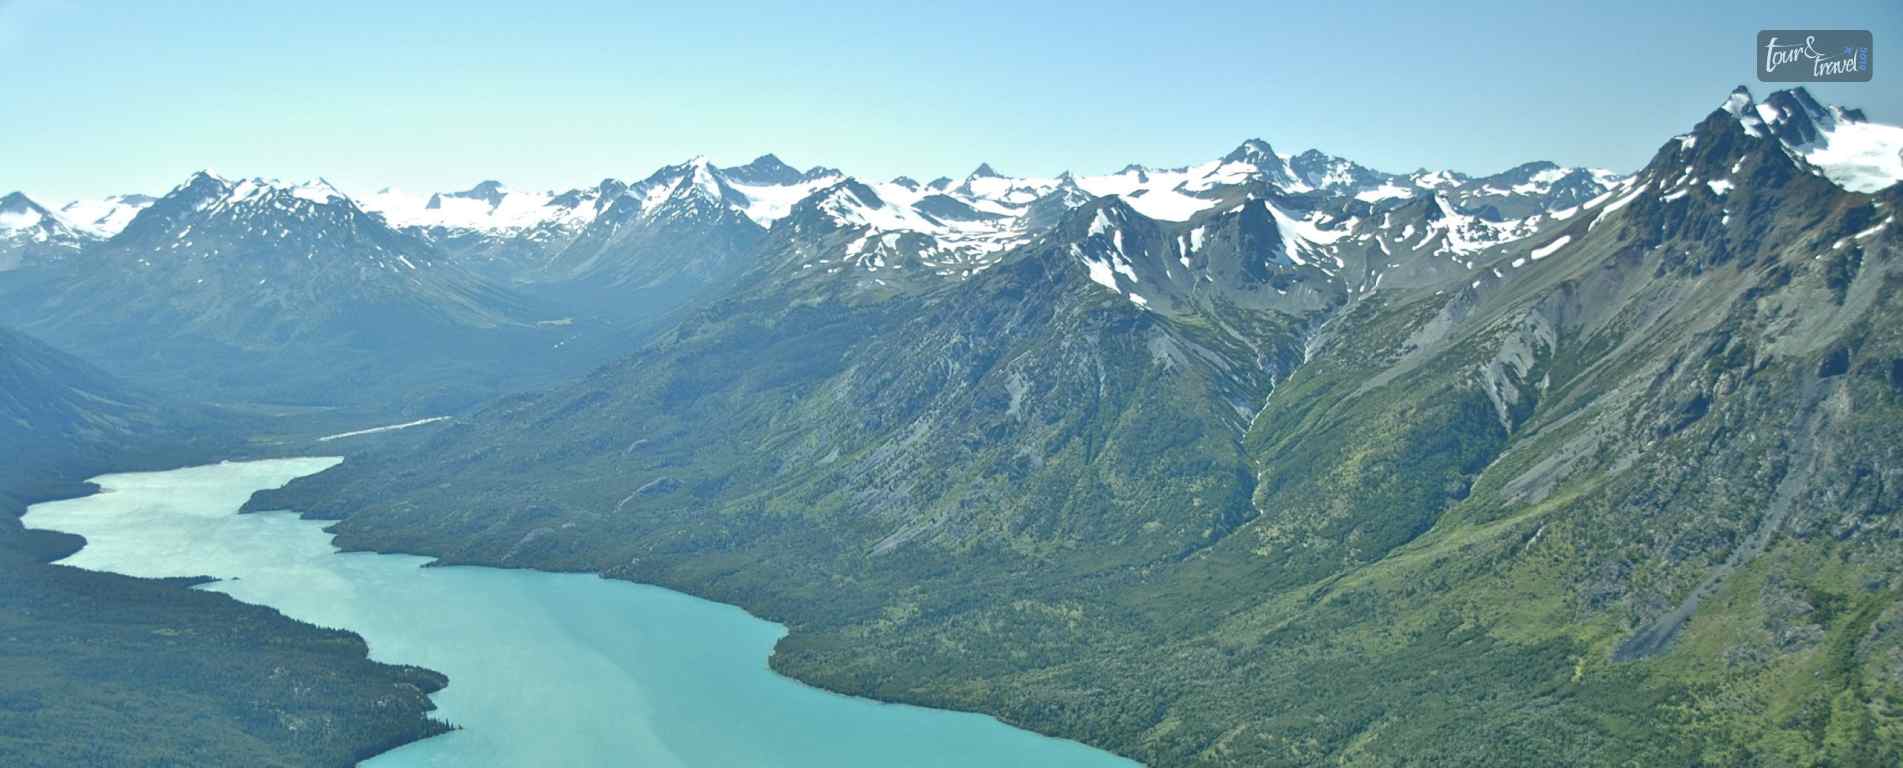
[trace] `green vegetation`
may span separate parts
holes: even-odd
[[[322,629],[288,619],[271,609],[243,604],[221,594],[189,590],[187,584],[129,578],[25,560],[10,554],[0,561],[0,575],[9,587],[0,593],[0,706],[0,762],[10,766],[251,765],[257,766],[348,765],[379,752],[447,729],[424,714],[433,708],[426,695],[447,683],[435,672],[370,662],[362,639],[349,632]],[[17,526],[0,531],[0,544],[19,535]]]
[[[639,355],[561,391],[503,401],[412,448],[335,469],[255,500],[337,520],[343,546],[428,553],[453,561],[601,572],[730,601],[791,626],[772,661],[777,670],[828,688],[893,700],[991,712],[1015,724],[1104,746],[1156,765],[1894,765],[1903,755],[1903,608],[1898,608],[1897,488],[1903,487],[1903,280],[1894,228],[1863,242],[1854,263],[1817,255],[1870,216],[1872,201],[1795,170],[1774,144],[1747,144],[1730,118],[1706,122],[1698,142],[1669,142],[1651,171],[1747,178],[1725,196],[1645,194],[1606,219],[1583,214],[1565,225],[1573,245],[1500,281],[1435,276],[1440,254],[1394,255],[1421,283],[1393,282],[1340,308],[1294,311],[1191,292],[1149,311],[1097,288],[1054,238],[947,290],[841,304],[754,286],[694,314]]]
[[[100,471],[177,466],[209,460],[238,442],[201,412],[146,398],[74,360],[22,336],[0,329],[0,450],[7,454],[0,464],[0,641],[0,766],[147,766],[151,765],[346,766],[375,753],[444,731],[448,726],[429,718],[428,695],[447,682],[433,671],[371,662],[362,639],[352,633],[315,627],[216,593],[191,590],[191,580],[151,581],[48,564],[83,545],[78,536],[24,529],[18,519],[30,503],[95,491],[83,478]]]

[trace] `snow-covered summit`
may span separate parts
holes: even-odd
[[[0,198],[0,236],[13,237],[27,237],[40,242],[64,232],[70,234],[70,228],[54,214],[20,192],[16,191]]]
[[[1733,115],[1751,137],[1775,136],[1793,156],[1803,160],[1839,186],[1854,192],[1876,192],[1903,181],[1903,127],[1870,122],[1861,110],[1819,103],[1804,87],[1774,92],[1762,102],[1755,102],[1748,88],[1741,85],[1728,96],[1719,108]]]

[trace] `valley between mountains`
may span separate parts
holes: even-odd
[[[178,456],[279,454],[354,425],[451,417],[348,446],[349,460],[249,503],[333,521],[339,547],[429,555],[447,563],[598,573],[729,602],[789,627],[771,665],[794,678],[847,694],[979,712],[1161,766],[1356,765],[1612,765],[1894,765],[1903,755],[1903,437],[1902,131],[1794,89],[1758,98],[1740,87],[1631,173],[1530,163],[1490,176],[1382,172],[1314,150],[1286,157],[1258,139],[1198,166],[1019,179],[983,165],[965,178],[871,180],[765,157],[731,168],[696,159],[632,180],[538,194],[487,181],[461,193],[349,195],[330,186],[198,174],[164,195],[49,206],[17,192],[0,201],[0,322],[38,339],[0,345],[0,362],[47,344],[100,365],[81,394],[47,395],[73,376],[39,364],[10,375],[0,406],[22,442],[79,446],[47,462],[75,479],[101,468],[123,433]]]

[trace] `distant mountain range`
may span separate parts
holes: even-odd
[[[1194,222],[1172,248],[1194,251],[1207,235],[1246,219],[1250,239],[1237,264],[1211,266],[1249,279],[1218,290],[1248,293],[1253,304],[1318,307],[1381,279],[1381,263],[1310,261],[1317,249],[1373,227],[1373,215],[1415,217],[1410,206],[1430,199],[1439,251],[1448,255],[1525,236],[1554,213],[1620,183],[1614,174],[1535,164],[1481,180],[1450,173],[1388,175],[1309,151],[1291,162],[1257,139],[1216,160],[1175,170],[1132,166],[1102,177],[1009,178],[983,165],[963,179],[865,181],[829,168],[795,169],[771,155],[725,169],[698,158],[629,182],[612,180],[564,192],[518,192],[491,180],[459,192],[413,195],[390,189],[355,199],[323,181],[292,183],[199,173],[160,197],[126,195],[51,208],[16,191],[0,203],[0,322],[19,326],[127,376],[178,393],[309,404],[374,404],[404,412],[435,411],[575,373],[630,350],[641,330],[700,299],[771,274],[824,295],[866,300],[962,283],[1055,229],[1072,211],[1113,195],[1134,214],[1170,229]],[[1158,253],[1160,274],[1194,280],[1193,258]],[[1262,267],[1272,261],[1290,269],[1271,277]]]
[[[560,347],[589,330],[588,322],[478,277],[416,234],[394,229],[325,183],[285,184],[259,179],[231,180],[203,172],[144,206],[111,235],[69,223],[64,217],[18,195],[8,197],[0,229],[8,234],[16,268],[0,273],[0,322],[20,327],[129,377],[180,394],[221,399],[323,404],[372,402],[405,409],[439,409],[506,390],[511,382],[546,381],[558,371],[580,371],[600,360],[568,356]]]
[[[1903,226],[1903,130],[1786,90],[1759,102],[1740,88],[1631,175],[1532,163],[1492,176],[1383,173],[1313,151],[1286,158],[1258,140],[1204,165],[1018,179],[983,166],[962,179],[870,181],[761,160],[738,170],[690,161],[642,180],[510,207],[571,213],[456,221],[490,241],[485,275],[599,312],[637,296],[669,307],[625,356],[562,386],[494,401],[423,439],[260,495],[253,504],[336,517],[339,546],[431,554],[447,562],[599,572],[731,601],[790,626],[771,663],[797,678],[852,694],[979,711],[1163,765],[1478,764],[1649,765],[1896,762],[1903,744],[1903,559],[1895,545],[1903,515]],[[435,206],[503,211],[513,193],[487,184]],[[458,265],[447,223],[393,227]],[[568,239],[520,235],[581,218]]]
[[[1036,229],[1037,221],[1023,221],[1039,203],[1069,199],[1066,208],[1101,195],[1121,195],[1147,217],[1180,222],[1223,203],[1225,193],[1254,182],[1287,194],[1346,195],[1369,202],[1412,197],[1440,188],[1459,204],[1494,197],[1513,200],[1521,210],[1554,208],[1583,201],[1619,177],[1607,170],[1563,169],[1550,163],[1531,163],[1491,177],[1472,178],[1453,172],[1386,174],[1311,150],[1291,160],[1280,157],[1266,142],[1252,139],[1217,161],[1184,168],[1154,169],[1132,164],[1115,174],[1088,177],[1020,178],[1003,176],[984,164],[961,181],[941,177],[925,185],[904,177],[885,182],[853,178],[831,168],[795,169],[769,154],[742,166],[719,168],[700,158],[661,169],[637,182],[608,181],[563,192],[520,192],[490,180],[464,191],[418,194],[387,188],[351,201],[363,210],[381,215],[390,226],[506,262],[509,277],[543,276],[556,279],[572,275],[546,263],[584,241],[610,241],[640,223],[687,216],[699,201],[739,214],[765,230],[791,213],[797,203],[850,180],[870,189],[879,198],[867,205],[885,215],[869,223],[880,233],[905,232],[946,240],[945,247],[973,250],[1011,240],[1005,233]],[[73,202],[42,218],[72,232],[74,240],[111,238],[155,198],[129,195],[100,201]],[[567,262],[586,262],[590,252],[566,253]],[[9,221],[7,232],[21,232],[23,226]]]

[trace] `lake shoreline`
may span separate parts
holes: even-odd
[[[336,558],[340,555],[390,556],[416,561],[407,564],[412,572],[434,572],[440,574],[467,569],[481,573],[449,574],[448,578],[477,578],[493,584],[514,580],[497,578],[494,574],[518,573],[539,584],[545,577],[560,579],[586,574],[593,576],[587,583],[607,584],[614,581],[637,590],[630,593],[617,584],[609,595],[623,598],[655,593],[677,596],[664,598],[707,606],[699,611],[730,612],[739,618],[729,620],[751,625],[749,632],[760,643],[761,651],[750,651],[742,665],[786,686],[807,692],[806,696],[823,694],[827,701],[843,702],[852,707],[871,706],[886,717],[906,720],[910,728],[937,727],[935,717],[973,718],[989,725],[951,722],[961,729],[979,728],[1020,735],[1007,737],[991,734],[988,738],[1016,749],[1023,746],[1012,740],[1032,739],[1030,746],[1059,753],[1094,753],[1102,758],[1091,757],[1087,754],[1065,754],[1064,765],[1131,764],[1125,760],[1081,743],[1043,734],[982,711],[932,706],[900,699],[871,697],[826,687],[787,673],[777,665],[780,645],[793,632],[787,625],[755,613],[743,606],[712,600],[689,591],[658,584],[647,583],[583,569],[564,571],[477,562],[448,561],[425,552],[386,551],[360,547],[344,548],[336,544],[337,534],[330,530],[335,521],[290,510],[266,508],[257,501],[260,494],[282,487],[284,481],[275,485],[257,486],[244,490],[243,500],[225,509],[224,517],[251,518],[259,524],[278,524],[271,521],[281,518],[307,526],[309,531],[320,532],[325,558]],[[229,581],[210,584],[211,591],[231,590],[230,596],[241,601],[274,609],[283,615],[317,626],[331,624],[343,628],[370,643],[372,661],[397,666],[438,666],[423,658],[412,657],[396,646],[385,645],[388,627],[382,634],[349,622],[311,621],[271,600],[253,600],[244,593],[261,587],[250,574],[234,578],[232,573],[214,570],[212,576]],[[373,755],[391,756],[406,747],[441,741],[436,733],[422,738],[386,745]],[[818,731],[808,736],[794,717],[785,724],[773,723],[774,727],[793,729],[794,741],[818,739]],[[472,689],[467,678],[458,675],[458,687],[447,689],[447,693],[467,695],[481,687],[479,680]],[[445,720],[466,728],[479,728],[450,711]],[[178,472],[191,472],[233,464],[183,468]],[[439,692],[432,692],[431,701],[436,704],[441,697]],[[298,477],[314,474],[336,464],[332,464]],[[361,565],[367,562],[349,558],[345,560]],[[720,717],[707,717],[706,722],[718,722]],[[600,608],[604,612],[612,612],[613,605]],[[801,707],[812,707],[812,703],[802,700]],[[1036,754],[1038,750],[1021,750],[1025,754]],[[416,619],[429,620],[426,616],[412,615]],[[245,471],[241,465],[233,471]],[[101,484],[102,492],[110,488]],[[93,480],[107,479],[103,475]]]
[[[580,568],[568,570],[493,562],[476,559],[453,559],[431,552],[369,546],[337,545],[338,554],[372,554],[427,558],[424,568],[469,568],[565,575],[591,575],[601,580],[662,589],[740,610],[750,617],[779,626],[783,632],[767,659],[767,668],[779,677],[815,691],[856,700],[897,707],[914,707],[943,712],[982,716],[1003,725],[1049,739],[1083,745],[1141,765],[1136,757],[1049,730],[1035,723],[1022,722],[993,711],[955,706],[926,697],[906,698],[873,695],[868,691],[837,688],[781,667],[780,645],[797,637],[785,620],[738,603],[728,602],[688,584],[659,583],[625,578],[600,571]],[[309,521],[327,523],[325,530],[348,519],[312,516],[308,512],[296,509],[260,508],[252,503],[258,494],[282,489],[261,489],[247,500],[240,514],[287,512]]]
[[[206,699],[206,716],[185,736],[162,725],[171,712],[149,711],[132,702],[116,701],[103,712],[130,740],[90,744],[92,758],[163,755],[167,744],[188,744],[203,759],[289,760],[348,767],[370,757],[433,737],[454,727],[430,716],[436,707],[427,696],[447,684],[447,677],[422,667],[374,661],[364,637],[350,630],[316,625],[278,610],[199,587],[213,580],[204,576],[140,576],[62,564],[92,544],[84,534],[59,528],[25,526],[37,507],[111,495],[113,490],[97,482],[101,474],[82,480],[56,478],[0,492],[5,537],[17,537],[25,547],[19,559],[2,565],[16,592],[0,602],[0,621],[19,637],[57,640],[68,634],[66,615],[78,609],[91,638],[83,651],[53,653],[31,676],[10,678],[0,689],[31,697],[73,683],[67,666],[82,662],[89,688],[98,682],[152,677],[155,665],[187,676],[183,681],[166,681],[163,673],[143,693],[169,701],[164,710],[177,710],[179,700]],[[268,734],[249,734],[261,743],[224,752],[240,725],[235,711],[216,714],[219,703],[295,718],[320,717],[333,725],[320,739],[277,741]],[[32,724],[57,712],[94,713],[96,692],[57,697],[58,705],[19,725],[21,757],[69,755],[59,739]],[[277,678],[312,680],[328,695],[317,703],[290,695],[271,684]],[[414,698],[372,692],[387,685],[411,686]],[[159,662],[127,662],[125,655]]]
[[[1021,722],[992,711],[948,705],[944,702],[922,697],[912,699],[877,696],[865,691],[836,688],[785,669],[779,664],[781,644],[797,636],[784,620],[740,604],[725,601],[687,584],[667,584],[625,578],[590,569],[567,570],[475,560],[450,559],[431,552],[364,546],[337,546],[337,554],[367,554],[417,557],[429,559],[422,568],[477,568],[491,570],[570,575],[591,575],[603,581],[658,588],[740,610],[750,617],[779,626],[783,632],[767,659],[767,669],[781,678],[817,692],[887,706],[920,708],[943,712],[982,716],[1003,725],[1049,739],[1082,745],[1111,754],[1141,766],[1136,757],[1118,753],[1111,749],[1050,731],[1034,723]],[[307,512],[294,509],[256,508],[249,498],[240,514],[283,512],[297,515],[300,519],[327,524],[326,529],[347,519],[311,516]],[[262,489],[259,494],[281,489]]]

